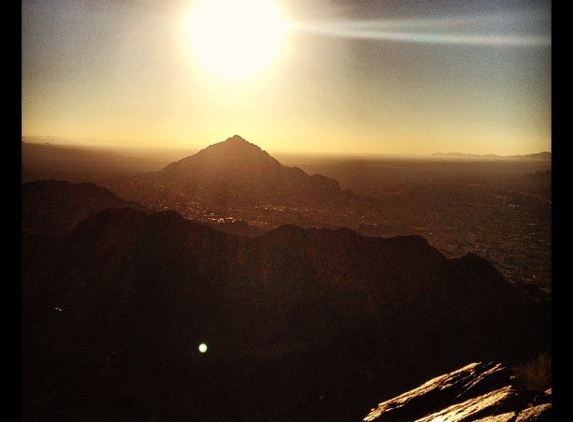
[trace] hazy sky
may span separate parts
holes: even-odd
[[[191,45],[198,36],[189,35],[189,22],[196,0],[22,0],[22,135],[55,138],[83,144],[100,143],[134,146],[176,146],[202,148],[238,134],[269,152],[322,152],[364,154],[454,152],[508,154],[525,154],[551,150],[551,6],[549,1],[475,0],[423,1],[415,0],[277,0],[276,4],[288,22],[272,62],[248,79],[229,80],[206,66]],[[233,27],[230,41],[242,40],[242,30],[261,26],[264,12],[259,19],[235,27],[227,15],[204,23],[219,34]],[[237,47],[220,57],[214,41],[202,41],[203,53],[220,60],[231,59],[222,69],[240,69],[245,56]],[[261,32],[246,45],[273,38]],[[259,6],[253,1],[247,7],[256,15]],[[253,49],[252,63],[258,59],[259,50]]]

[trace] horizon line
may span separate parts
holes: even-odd
[[[215,142],[206,146],[173,144],[174,143],[145,142],[138,145],[117,140],[99,140],[88,138],[75,138],[45,135],[21,135],[21,143],[58,147],[117,150],[118,149],[139,151],[146,150],[154,151],[161,150],[180,150],[199,151],[222,141]],[[481,153],[457,151],[445,152],[440,151],[430,152],[359,152],[337,151],[297,151],[272,148],[273,154],[284,155],[354,157],[401,157],[424,158],[477,158],[481,159],[490,158],[504,159],[505,158],[524,157],[547,154],[552,155],[551,150],[542,150],[535,152],[516,154]],[[249,141],[267,152],[271,151],[271,149],[263,148],[258,144]]]

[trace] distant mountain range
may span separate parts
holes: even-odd
[[[176,148],[172,147],[166,148],[155,147],[146,149],[114,145],[105,146],[100,143],[96,146],[89,144],[89,140],[83,140],[78,145],[78,140],[74,140],[62,138],[22,137],[22,148],[24,155],[29,155],[35,158],[41,154],[40,150],[47,154],[49,159],[61,159],[65,155],[75,154],[73,158],[77,158],[82,151],[89,151],[92,153],[108,154],[107,158],[110,159],[110,153],[117,152],[122,156],[131,155],[140,157],[149,155],[148,151],[155,155],[164,155],[160,158],[154,156],[154,164],[164,161],[176,154],[189,152],[193,148]],[[381,156],[385,158],[394,157],[398,158],[433,157],[443,157],[477,159],[490,159],[543,160],[551,160],[552,153],[548,151],[543,151],[536,153],[516,155],[484,154],[453,152],[448,153],[440,152],[436,152],[432,154],[402,154],[392,155],[382,154]],[[308,154],[309,158],[319,154]],[[232,137],[241,138],[238,134]],[[285,155],[289,156],[292,154],[280,154],[281,156]],[[161,154],[161,151],[166,152],[166,154]],[[57,156],[58,150],[61,155]],[[292,156],[299,156],[297,153]]]
[[[552,156],[550,152],[545,151],[543,152],[530,154],[520,155],[508,155],[486,154],[458,153],[443,153],[439,152],[432,154],[432,157],[437,158],[473,159],[480,160],[516,160],[539,161],[551,161]]]
[[[47,235],[24,231],[22,242],[22,346],[23,420],[55,419],[65,421],[89,418],[94,421],[189,420],[218,421],[358,421],[373,405],[430,377],[472,361],[500,360],[511,363],[525,361],[550,346],[550,303],[530,298],[504,280],[491,264],[475,254],[448,260],[418,235],[382,239],[362,236],[350,230],[304,229],[288,225],[254,238],[226,234],[184,218],[173,211],[151,213],[129,208],[107,208],[88,217],[63,234]],[[204,355],[197,349],[200,342],[209,345]]]

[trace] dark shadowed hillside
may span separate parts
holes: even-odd
[[[65,181],[51,180],[40,180],[22,184],[22,229],[28,231],[51,234],[62,233],[72,228],[80,221],[91,215],[108,208],[131,208],[146,212],[151,212],[147,207],[132,201],[125,201],[103,187],[88,183],[73,183]]]
[[[23,417],[25,421],[47,420],[137,421],[148,420],[256,421],[354,421],[364,417],[365,411],[381,400],[411,388],[428,378],[473,361],[501,360],[512,363],[522,362],[550,348],[550,304],[527,297],[508,283],[490,263],[475,254],[449,260],[418,236],[401,236],[387,239],[362,236],[350,230],[305,229],[286,225],[254,239],[226,234],[184,218],[172,211],[150,214],[127,208],[105,210],[90,217],[65,234],[50,236],[24,232],[22,246]],[[210,347],[204,355],[196,349],[202,341]]]
[[[28,231],[53,234],[62,233],[72,228],[75,224],[89,216],[107,208],[122,208],[126,207],[147,212],[151,211],[146,207],[133,201],[123,200],[107,189],[90,183],[73,183],[66,181],[42,180],[23,184],[21,192],[22,200],[22,229]]]
[[[59,234],[69,230],[82,220],[107,208],[130,208],[149,213],[150,209],[136,202],[123,200],[107,189],[87,182],[79,183],[51,180],[40,180],[32,182],[24,183],[21,191],[22,201],[22,230],[47,234]],[[261,229],[251,226],[244,222],[235,220],[229,220],[204,222],[209,226],[226,233],[243,236],[254,237],[264,233]]]

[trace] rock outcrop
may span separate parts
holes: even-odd
[[[529,390],[519,381],[508,367],[496,362],[480,362],[470,364],[452,372],[436,377],[421,385],[394,398],[382,402],[363,419],[364,422],[446,422],[468,422],[472,421],[487,422],[551,422],[552,404],[551,389],[544,391]]]

